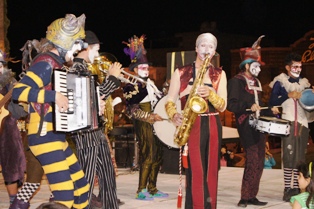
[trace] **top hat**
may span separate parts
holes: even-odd
[[[242,69],[245,64],[248,64],[254,62],[258,62],[262,65],[266,65],[265,64],[261,59],[261,49],[260,45],[261,39],[265,36],[263,35],[262,35],[255,41],[251,48],[247,47],[245,48],[241,48],[240,51],[240,56],[242,60],[242,61],[239,66],[240,69]]]
[[[150,65],[151,63],[148,62],[146,55],[147,52],[144,46],[145,35],[143,35],[139,38],[135,35],[127,40],[129,41],[127,42],[121,42],[127,45],[129,47],[124,48],[124,50],[125,54],[130,56],[131,62],[129,66],[129,70],[134,71],[134,68],[141,64],[146,64]]]

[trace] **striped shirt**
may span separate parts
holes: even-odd
[[[310,202],[309,207],[306,206],[306,202],[308,197],[309,197],[309,193],[308,192],[304,192],[302,193],[301,193],[297,195],[291,197],[290,201],[293,205],[294,201],[296,201],[301,205],[301,209],[314,209],[314,202],[312,201]]]

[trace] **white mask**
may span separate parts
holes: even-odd
[[[97,57],[99,56],[99,52],[100,46],[99,44],[92,44],[94,45],[90,45],[88,51],[89,49],[88,53],[88,57],[90,61],[90,63],[93,63],[96,56]]]
[[[250,64],[249,72],[255,77],[258,77],[259,73],[261,72],[260,63],[256,62],[254,62]]]
[[[68,63],[68,61],[72,61],[74,58],[74,54],[81,50],[82,48],[80,44],[78,43],[76,44],[74,44],[71,49],[72,50],[67,51],[65,57],[65,59]]]
[[[204,60],[207,54],[210,54],[210,57],[213,57],[216,51],[215,51],[216,49],[213,43],[214,42],[212,42],[208,40],[205,40],[203,41],[196,47],[197,57],[199,57],[199,59]]]
[[[301,64],[295,63],[293,63],[290,67],[291,70],[290,71],[291,75],[295,78],[298,78],[299,77],[302,70],[302,64],[300,63]]]
[[[147,78],[149,75],[149,65],[147,64],[141,64],[137,66],[137,71],[138,75],[142,78]]]

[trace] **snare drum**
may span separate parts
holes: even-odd
[[[256,130],[257,130],[263,133],[267,133],[274,136],[286,136],[290,134],[290,126],[291,122],[287,120],[281,119],[279,119],[275,117],[270,117],[262,116],[257,119],[256,128],[255,126]]]
[[[313,89],[306,89],[302,91],[302,94],[300,99],[298,100],[301,107],[308,111],[310,111],[314,110],[314,94],[312,90]]]
[[[174,141],[175,131],[176,133],[176,128],[174,124],[170,121],[168,120],[164,120],[162,121],[158,121],[153,124],[154,132],[163,143],[169,147],[174,148],[180,148]],[[160,100],[158,102],[154,108],[154,113],[158,114],[159,115],[163,118],[168,118],[168,116],[165,109],[165,104],[167,100],[167,95]],[[177,100],[176,105],[178,113],[179,112],[181,112],[181,105],[180,100]]]

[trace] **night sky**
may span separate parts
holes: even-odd
[[[11,49],[10,52],[11,57],[21,58],[21,53],[19,50],[27,40],[45,38],[45,32],[48,25],[54,20],[58,18],[64,17],[66,13],[71,13],[78,16],[85,12],[86,18],[85,29],[94,31],[97,35],[102,43],[100,51],[105,51],[114,54],[123,65],[129,65],[126,55],[122,52],[125,45],[121,43],[134,35],[139,36],[146,33],[147,40],[152,40],[164,37],[172,37],[175,33],[182,32],[198,31],[203,21],[216,21],[218,30],[223,33],[240,34],[252,35],[257,37],[263,34],[268,38],[275,40],[277,46],[287,47],[300,38],[307,32],[314,29],[314,21],[313,16],[314,0],[287,1],[279,0],[218,0],[212,1],[206,0],[180,1],[176,0],[124,1],[114,0],[112,1],[100,0],[7,0],[8,8],[8,17],[10,21],[10,26],[8,29],[8,37]],[[219,44],[223,44],[218,40]]]

